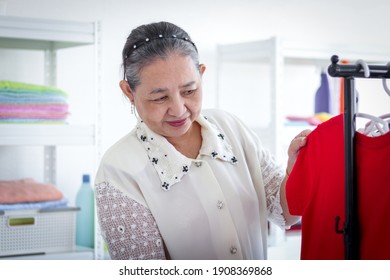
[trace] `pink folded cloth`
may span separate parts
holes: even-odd
[[[38,118],[49,119],[65,119],[69,113],[68,112],[68,106],[59,104],[21,104],[0,104],[0,118],[30,118],[34,119]]]
[[[51,103],[43,104],[1,104],[0,102],[0,112],[50,112],[67,113],[68,111],[68,105],[66,104]]]
[[[21,203],[28,202],[32,202],[49,201],[62,199],[63,195],[54,185],[50,184],[41,183],[37,182],[32,179],[20,179],[22,180],[0,181],[0,203],[3,204]]]
[[[27,118],[38,119],[36,118],[47,119],[64,119],[66,118],[68,114],[66,113],[49,113],[33,112],[35,113],[27,112],[7,112],[9,113],[0,112],[0,118],[13,118],[17,119],[20,118],[22,119]]]
[[[32,119],[55,120],[65,120],[69,114],[68,109],[68,105],[66,104],[49,103],[45,104],[0,104],[0,119],[16,119],[14,120],[23,119]]]

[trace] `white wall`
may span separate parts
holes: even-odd
[[[315,41],[345,45],[354,44],[362,46],[390,46],[390,38],[384,31],[388,24],[388,14],[390,3],[386,0],[367,1],[345,0],[341,1],[333,0],[320,1],[300,0],[291,1],[277,0],[270,1],[266,0],[173,0],[169,1],[151,0],[142,1],[126,0],[10,0],[0,1],[1,13],[10,16],[15,16],[84,21],[102,21],[102,78],[103,106],[102,110],[103,124],[102,146],[104,150],[120,137],[130,130],[134,124],[134,119],[131,115],[128,102],[123,98],[118,86],[120,78],[121,51],[126,38],[132,29],[140,24],[163,20],[174,22],[189,32],[199,49],[202,62],[208,66],[204,79],[204,107],[211,107],[215,106],[215,82],[216,78],[215,51],[216,44],[256,40],[270,37],[276,35],[296,40]],[[70,178],[65,173],[60,182],[69,185],[78,185],[81,178]],[[71,87],[83,87],[83,83],[91,83],[89,79],[78,79]],[[70,170],[76,170],[78,165],[71,158],[68,162]],[[389,100],[381,92],[374,98],[379,98],[389,105]],[[83,105],[81,98],[75,110],[79,111]],[[376,104],[371,99],[370,106],[375,108]],[[84,105],[88,106],[88,100],[84,100]],[[76,57],[73,61],[83,62]]]

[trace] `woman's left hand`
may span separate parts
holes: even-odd
[[[311,132],[312,131],[308,129],[299,133],[291,142],[288,149],[288,159],[286,171],[287,175],[289,175],[290,174],[292,170],[301,148],[306,145],[307,141],[307,137]]]

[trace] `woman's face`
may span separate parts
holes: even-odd
[[[188,56],[184,56],[173,54],[165,59],[159,59],[144,67],[140,73],[140,85],[136,88],[135,92],[130,92],[129,100],[134,101],[135,106],[140,117],[150,129],[168,139],[182,136],[188,132],[193,122],[200,114],[202,103],[202,77],[205,67],[201,64],[201,74],[194,64],[193,60]]]

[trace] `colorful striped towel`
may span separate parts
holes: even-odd
[[[32,92],[44,94],[48,92],[60,94],[67,96],[67,94],[63,91],[57,88],[49,86],[24,83],[17,82],[4,80],[0,80],[0,91],[5,91],[3,92],[12,91],[19,91]]]
[[[38,123],[57,122],[64,123],[69,114],[67,100],[67,94],[61,90],[50,86],[36,85],[17,82],[8,81],[0,81],[0,123]]]

